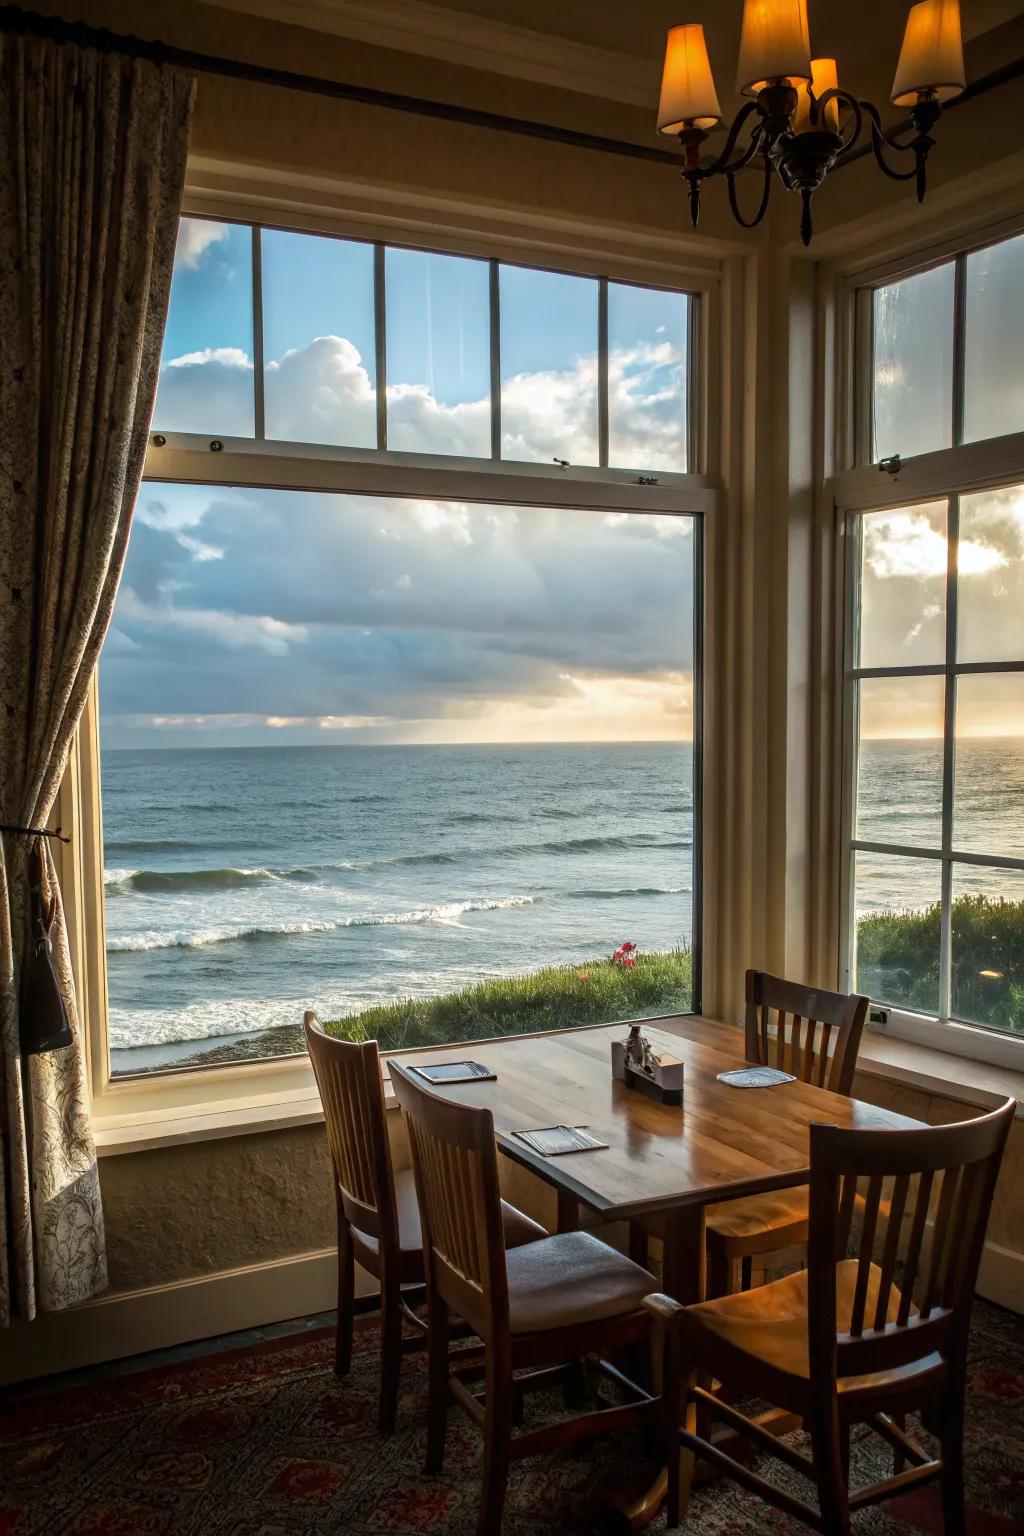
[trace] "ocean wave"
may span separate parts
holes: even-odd
[[[127,840],[105,839],[105,850],[107,854],[132,854],[145,855],[151,852],[200,852],[209,848],[209,843],[175,839],[169,840],[141,840],[131,839]]]
[[[685,887],[639,887],[620,889],[586,889],[567,892],[570,899],[609,900],[626,898],[667,896],[687,893]]]
[[[215,927],[194,931],[181,930],[163,931],[153,930],[108,938],[107,953],[134,953],[177,948],[193,949],[231,942],[260,942],[290,936],[323,933],[351,928],[454,922],[465,913],[502,910],[532,905],[537,897],[504,897],[445,903],[403,912],[361,914],[345,918],[301,921],[243,927]]]
[[[150,894],[219,890],[234,890],[281,881],[313,883],[319,878],[313,870],[301,868],[282,871],[263,868],[227,868],[172,871],[109,869],[105,872],[105,884],[110,891],[135,891]]]

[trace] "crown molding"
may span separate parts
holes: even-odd
[[[321,31],[377,46],[408,52],[480,70],[655,110],[660,72],[655,62],[482,17],[423,0],[213,0],[220,7],[295,26]]]

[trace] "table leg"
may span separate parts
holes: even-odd
[[[557,1208],[556,1225],[558,1234],[577,1230],[579,1226],[579,1202],[576,1196],[565,1190],[560,1186],[556,1186]]]
[[[662,1290],[685,1306],[704,1300],[706,1275],[705,1211],[703,1205],[667,1210],[664,1220],[664,1233]],[[663,1507],[667,1494],[667,1470],[662,1468],[653,1483],[621,1510],[631,1531],[640,1531],[647,1527]]]

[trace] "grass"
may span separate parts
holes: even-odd
[[[382,1050],[461,1042],[496,1036],[557,1029],[688,1010],[692,993],[692,962],[688,950],[640,954],[634,967],[629,970],[603,957],[571,966],[546,968],[519,976],[492,980],[431,999],[403,1001],[376,1006],[346,1018],[322,1022],[328,1034],[357,1041],[376,1037]],[[301,1025],[289,1025],[193,1056],[185,1065],[195,1066],[300,1052],[306,1049]]]
[[[1024,903],[973,895],[956,898],[952,908],[953,1013],[958,1018],[1024,1035]],[[931,1014],[938,1011],[939,993],[940,907],[936,904],[918,912],[888,911],[861,918],[857,928],[857,986],[879,1001]]]

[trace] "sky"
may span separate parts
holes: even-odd
[[[143,486],[100,676],[105,747],[206,744],[669,740],[692,735],[693,528],[690,519],[152,484]],[[284,440],[375,447],[377,371],[373,316],[373,247],[358,242],[264,230],[261,247],[267,436]],[[478,260],[388,249],[385,270],[388,440],[394,450],[490,456],[489,265]],[[499,269],[502,457],[593,464],[597,455],[597,281],[504,265]],[[183,219],[153,427],[241,437],[253,433],[252,231],[239,225]],[[613,465],[685,470],[686,296],[609,284],[609,440]],[[875,452],[922,452],[949,444],[953,271],[948,265],[880,290],[875,309]],[[942,502],[864,517],[861,665],[905,667],[944,659],[946,508]],[[1024,488],[962,498],[958,635],[961,660],[990,661],[1024,657]],[[967,433],[1024,427],[1024,381],[1018,387],[1023,305],[1009,303],[1024,280],[1024,237],[968,258]],[[919,679],[866,682],[860,699],[863,737],[932,737],[942,734],[942,684]],[[965,736],[1024,734],[1024,679],[1013,675],[960,682],[958,728]],[[1006,387],[979,404],[994,375]]]

